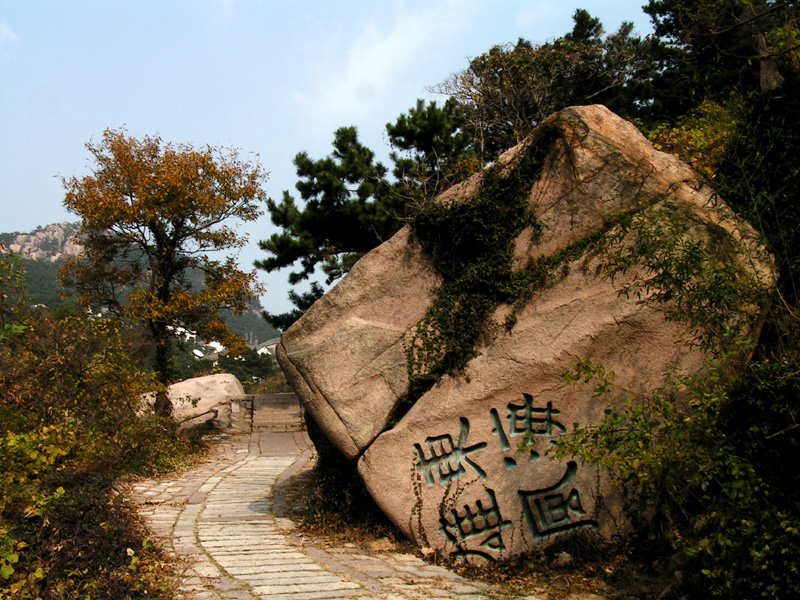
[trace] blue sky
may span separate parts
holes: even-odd
[[[436,98],[424,90],[467,66],[468,59],[486,51],[492,46],[525,38],[539,44],[570,31],[575,8],[584,8],[601,19],[607,31],[615,31],[623,20],[633,21],[639,34],[651,33],[650,21],[640,8],[646,0],[527,0],[372,0],[368,1],[142,0],[0,0],[0,231],[29,231],[40,225],[76,219],[62,208],[63,190],[60,178],[89,173],[91,165],[85,143],[100,139],[104,129],[125,127],[132,136],[159,135],[166,141],[238,148],[244,157],[257,158],[270,174],[266,192],[275,199],[297,182],[291,160],[301,150],[318,159],[329,154],[334,130],[343,125],[357,125],[361,140],[385,160],[388,150],[383,127],[422,98]],[[253,260],[265,257],[256,244],[275,231],[267,215],[243,229],[250,241],[239,257],[243,268],[250,270]],[[286,273],[259,274],[269,289],[261,302],[274,313],[288,310]]]

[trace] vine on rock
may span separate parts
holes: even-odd
[[[542,283],[548,271],[535,261],[516,273],[512,267],[514,240],[528,227],[535,238],[541,233],[541,226],[528,205],[528,196],[533,185],[541,176],[544,163],[560,133],[553,127],[542,131],[510,165],[497,163],[485,171],[481,189],[476,197],[466,202],[431,202],[423,206],[414,217],[412,231],[432,258],[436,271],[443,278],[434,300],[416,330],[406,351],[409,376],[408,393],[401,400],[389,424],[395,424],[404,413],[444,375],[462,373],[470,359],[476,356],[476,347],[486,320],[501,303],[513,304],[525,296],[532,287]],[[509,328],[513,326],[513,320],[506,323]]]
[[[408,392],[401,398],[389,422],[390,428],[445,375],[461,375],[469,361],[478,355],[477,348],[487,320],[502,303],[513,307],[504,324],[509,332],[517,322],[517,315],[536,291],[552,281],[554,274],[593,249],[604,256],[603,272],[612,279],[632,268],[642,274],[621,286],[619,294],[661,304],[668,319],[685,321],[703,345],[710,349],[730,338],[731,331],[744,333],[760,313],[768,283],[745,273],[740,260],[754,250],[746,240],[734,241],[721,227],[708,223],[701,225],[687,205],[680,209],[667,198],[642,211],[606,215],[596,231],[552,255],[529,259],[524,269],[513,270],[514,241],[528,227],[535,241],[543,227],[530,209],[528,199],[533,184],[540,179],[544,163],[561,134],[554,125],[544,129],[509,164],[497,163],[485,171],[480,192],[469,201],[435,201],[422,206],[413,219],[412,232],[432,259],[435,270],[443,278],[434,299],[406,347],[409,381]]]

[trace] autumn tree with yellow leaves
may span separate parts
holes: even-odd
[[[101,142],[86,144],[96,163],[91,175],[63,180],[66,190],[64,207],[82,218],[79,235],[84,249],[78,257],[68,260],[62,270],[62,279],[77,289],[80,303],[105,311],[129,321],[141,323],[153,347],[154,367],[161,383],[166,384],[171,381],[173,334],[180,326],[197,333],[202,339],[218,341],[235,353],[244,349],[244,340],[229,330],[219,312],[226,308],[237,314],[247,310],[247,302],[263,291],[254,274],[238,270],[234,256],[223,256],[224,252],[241,248],[246,240],[232,225],[232,221],[253,221],[261,215],[260,204],[266,199],[262,185],[267,177],[259,164],[242,159],[235,150],[206,147],[197,151],[190,145],[174,145],[156,137],[134,138],[122,130],[105,130]]]

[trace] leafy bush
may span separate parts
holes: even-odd
[[[656,149],[675,155],[709,179],[713,179],[720,164],[724,157],[725,151],[734,134],[739,119],[743,111],[741,98],[734,97],[725,105],[712,101],[706,102],[679,118],[675,124],[662,123],[649,132],[648,139]]]
[[[638,302],[655,304],[671,320],[681,321],[689,326],[700,343],[711,349],[729,349],[742,342],[741,335],[747,336],[770,302],[773,284],[770,272],[758,272],[759,265],[769,265],[770,261],[751,232],[739,224],[732,234],[715,223],[699,219],[691,205],[677,203],[668,198],[663,202],[619,219],[617,226],[601,241],[599,249],[604,261],[604,271],[612,280],[619,275],[631,272],[635,274],[632,280],[622,284],[619,293]],[[723,205],[707,207],[713,215],[721,219],[734,217]],[[757,269],[743,267],[748,262]]]
[[[753,418],[761,401],[751,379],[775,374],[773,365],[753,365],[732,393],[728,392],[718,363],[707,377],[676,378],[661,392],[635,404],[629,400],[611,403],[599,425],[578,427],[560,441],[555,456],[578,456],[583,462],[604,467],[629,491],[628,510],[633,522],[665,545],[686,552],[697,577],[691,581],[695,597],[720,596],[728,598],[786,598],[800,595],[800,511],[796,500],[785,502],[800,471],[796,463],[784,465],[783,482],[772,483],[768,468],[773,466],[764,437],[759,439],[764,421]],[[582,363],[564,378],[569,382],[594,383],[598,397],[613,392],[613,375],[590,363]],[[777,394],[800,385],[796,372],[790,384],[777,386]],[[743,412],[749,414],[752,425],[749,429],[736,422]],[[750,456],[768,456],[761,466],[740,451],[749,448]],[[785,448],[771,450],[779,453],[798,443],[794,436]],[[739,433],[733,439],[726,434],[726,425]],[[768,388],[776,384],[772,377],[762,380]],[[788,429],[770,433],[777,436],[791,433]],[[790,408],[792,418],[797,416],[798,407]]]
[[[39,597],[43,600],[96,597],[113,598],[169,597],[168,578],[161,565],[159,553],[147,544],[142,525],[114,491],[114,483],[121,474],[170,469],[194,447],[191,440],[173,438],[169,424],[157,418],[142,418],[140,393],[153,382],[150,374],[141,369],[134,335],[115,322],[67,312],[58,317],[42,311],[27,312],[24,300],[7,313],[0,345],[0,490],[0,600]],[[0,259],[6,283],[16,280],[20,267],[11,256]]]
[[[720,415],[721,429],[743,460],[751,464],[758,475],[771,489],[778,505],[790,507],[800,515],[800,500],[796,493],[800,486],[800,466],[791,457],[800,456],[800,371],[793,363],[764,360],[753,362],[733,386],[729,394],[729,400],[724,406]]]
[[[800,304],[800,205],[800,166],[797,161],[800,154],[800,131],[796,124],[796,116],[800,110],[800,73],[788,78],[782,89],[753,99],[727,147],[724,158],[718,170],[718,192],[725,201],[760,232],[774,257],[779,271],[778,287],[783,298],[776,303],[772,321],[764,333],[773,339],[761,338],[780,352],[795,353],[800,345],[795,340],[798,328],[796,316],[787,323],[776,322],[784,314],[781,309],[787,304],[793,308]],[[788,335],[789,342],[775,346],[773,342],[780,338],[786,340]]]

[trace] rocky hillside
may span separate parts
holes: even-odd
[[[0,233],[0,244],[5,245],[5,251],[10,251],[18,253],[25,258],[53,262],[65,257],[77,255],[81,249],[80,245],[74,239],[78,229],[78,223],[61,222],[61,223],[39,227],[31,233]]]
[[[82,249],[75,239],[79,225],[74,223],[63,222],[40,227],[29,233],[0,233],[0,253],[9,251],[17,253],[23,258],[27,259],[25,283],[32,303],[57,308],[74,300],[70,294],[63,296],[65,292],[58,281],[58,271],[61,260],[69,256],[76,256]],[[250,311],[240,315],[224,314],[224,317],[234,331],[241,334],[253,346],[276,337],[280,334],[261,317],[262,305],[256,300],[251,303]]]

